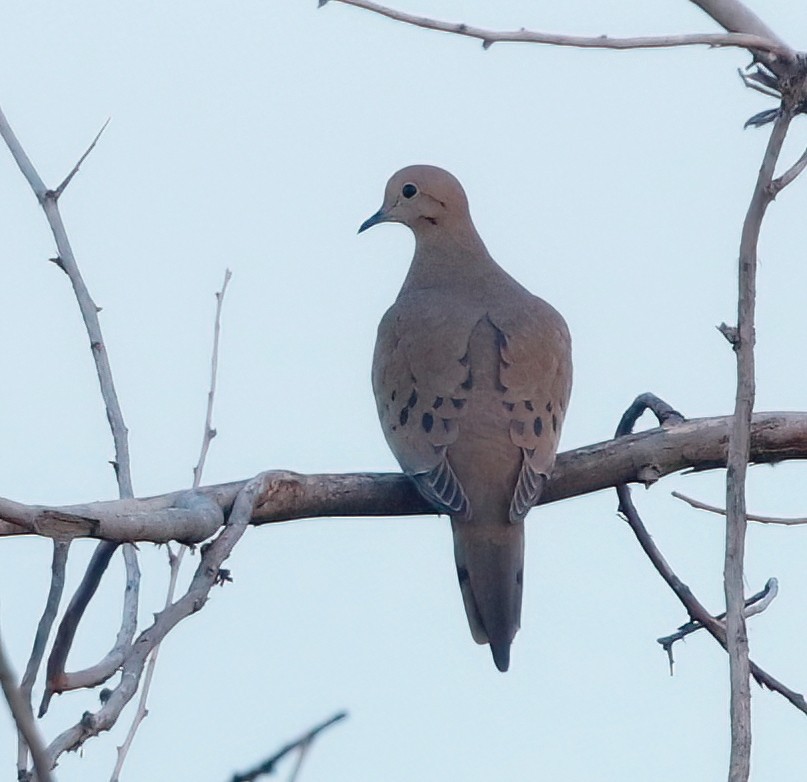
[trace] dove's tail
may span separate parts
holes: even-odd
[[[465,608],[473,638],[477,643],[490,645],[496,667],[503,672],[508,670],[511,643],[520,626],[520,619],[523,587],[524,531],[523,523],[511,523],[508,519],[494,525],[460,517],[452,519],[456,565]]]

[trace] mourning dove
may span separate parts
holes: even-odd
[[[558,441],[571,390],[572,370],[570,336],[564,320],[554,308],[525,289],[493,260],[474,227],[463,188],[454,176],[438,167],[419,165],[402,169],[389,180],[381,209],[361,225],[359,233],[381,222],[401,222],[413,231],[416,241],[414,257],[398,297],[380,322],[373,360],[372,382],[383,432],[400,465],[435,508],[451,517],[457,572],[471,633],[476,643],[489,644],[498,670],[508,670],[511,643],[520,625],[523,583],[524,517],[537,502],[554,464]]]

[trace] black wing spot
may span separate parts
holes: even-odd
[[[552,407],[553,409],[552,402],[550,401],[546,404],[545,408],[547,412],[552,412]]]
[[[433,406],[434,409],[439,409],[442,405],[444,401],[444,398],[440,396],[437,396],[432,406]]]
[[[397,390],[393,389],[390,396],[391,401],[395,401],[397,394]]]
[[[451,401],[454,408],[458,410],[463,408],[467,400],[464,399],[452,398]]]
[[[466,353],[461,359],[460,357],[459,361],[460,365],[464,366],[468,366],[469,362],[469,356],[467,352]]]
[[[558,430],[558,421],[557,417],[554,413],[552,416],[552,424],[553,432],[557,432]]]
[[[458,579],[461,584],[469,581],[469,574],[467,568],[463,567],[458,567],[457,570]]]
[[[505,402],[502,402],[503,407],[509,412],[513,411],[515,407],[514,403],[503,401]]]
[[[534,407],[533,403],[529,400],[524,400],[524,405],[526,410],[531,412],[534,411]]]
[[[533,429],[535,436],[541,436],[543,428],[543,423],[541,417],[537,416],[534,421]]]
[[[401,426],[406,425],[409,415],[409,408],[404,406],[401,410],[399,417],[399,421]]]
[[[468,375],[465,381],[460,386],[465,390],[470,390],[473,386],[473,375],[472,370],[469,369]]]
[[[407,407],[412,408],[416,405],[418,398],[417,390],[413,389],[407,403]]]
[[[516,577],[516,583],[520,586],[524,585],[523,584],[523,569],[521,569],[517,572]]]
[[[423,428],[426,433],[430,433],[433,427],[434,419],[431,413],[427,412],[423,414],[421,423]]]

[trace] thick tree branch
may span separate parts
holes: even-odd
[[[791,56],[783,59],[792,61],[793,52],[789,45],[764,23],[753,11],[737,0],[690,0],[720,25],[729,32],[755,35],[779,45],[784,50],[790,51]],[[784,70],[781,66],[781,62],[775,57],[770,56],[771,52],[759,49],[753,45],[748,47],[756,57],[774,71],[781,74]]]
[[[199,542],[215,532],[245,481],[201,487],[196,493],[181,491],[142,499],[110,501],[59,507],[29,506],[0,498],[0,535],[37,534],[54,537],[107,537],[113,540],[164,542],[173,539]],[[725,467],[731,416],[688,420],[671,427],[661,427],[561,453],[539,504],[545,504],[626,483],[649,484],[660,477],[685,470],[700,471]],[[391,473],[325,474],[306,475],[281,470],[269,472],[251,521],[253,525],[307,518],[428,515],[435,513],[406,476]],[[793,459],[807,459],[807,412],[768,412],[753,415],[750,462],[770,464]]]
[[[760,19],[753,11],[738,0],[690,0],[698,6],[715,21],[728,31],[756,35],[778,43],[783,47],[789,48],[788,44]]]
[[[575,36],[539,32],[522,29],[514,31],[497,31],[480,28],[461,23],[452,23],[415,15],[393,9],[368,0],[333,0],[364,9],[400,22],[428,29],[474,38],[482,41],[485,49],[498,42],[517,42],[583,48],[626,50],[650,48],[663,48],[698,45],[714,47],[737,47],[765,53],[771,61],[783,60],[789,62],[794,59],[794,51],[777,37],[743,31],[720,34],[698,34],[633,37],[626,38],[603,36]],[[325,5],[330,0],[320,0],[320,6]]]

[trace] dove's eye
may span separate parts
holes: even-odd
[[[409,183],[405,183],[402,188],[402,194],[406,199],[410,199],[416,195],[418,191],[417,187],[413,184]]]

